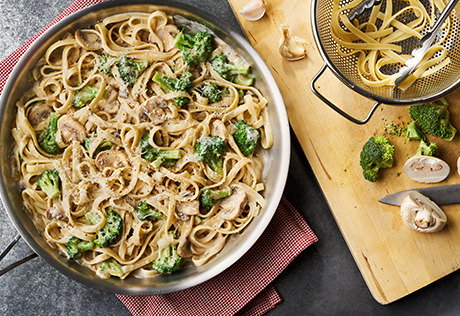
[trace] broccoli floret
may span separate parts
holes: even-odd
[[[361,152],[360,157],[360,164],[363,170],[363,174],[365,179],[375,183],[378,177],[377,173],[380,168],[389,168],[393,166],[393,159],[395,154],[395,150],[393,145],[391,145],[390,140],[385,136],[372,136],[364,145]]]
[[[163,219],[162,218],[162,213],[156,211],[145,201],[141,201],[138,205],[136,209],[136,214],[139,220],[144,221],[146,218],[151,216],[159,220]]]
[[[418,149],[416,155],[430,156],[437,157],[439,156],[439,149],[437,144],[433,142],[430,142],[429,144],[422,139],[420,139],[420,141]]]
[[[188,65],[195,66],[202,62],[204,62],[208,59],[212,52],[212,36],[205,31],[199,31],[194,35],[185,34],[183,30],[177,34],[175,38],[175,46],[181,50],[183,58],[187,63]]]
[[[140,143],[141,150],[142,154],[141,154],[143,158],[147,160],[152,161],[153,166],[157,168],[161,166],[170,167],[175,166],[177,159],[180,159],[182,154],[179,149],[157,149],[151,146],[149,142],[149,134],[142,136]]]
[[[81,108],[85,106],[88,102],[95,98],[99,90],[100,89],[87,85],[85,87],[75,92],[73,98],[73,106],[77,108]]]
[[[198,161],[202,161],[206,163],[212,170],[221,175],[223,175],[223,157],[226,152],[226,147],[224,141],[218,136],[206,136],[208,137],[203,137],[198,140],[195,146],[195,155]]]
[[[167,93],[178,91],[190,92],[193,76],[190,72],[184,71],[179,77],[178,79],[170,78],[162,73],[158,72],[153,76],[152,80],[158,84],[159,84],[162,89]],[[173,99],[174,103],[180,107],[181,107],[189,102],[189,97],[177,97]]]
[[[66,249],[68,256],[73,259],[78,259],[82,257],[83,252],[94,249],[94,242],[90,241],[83,241],[78,238],[79,237],[73,236],[68,240],[67,244]]]
[[[106,150],[110,150],[112,148],[113,144],[111,141],[107,140],[103,140],[94,151],[93,154],[93,158],[99,154],[101,152]],[[98,138],[89,137],[82,140],[85,148],[88,152],[90,151],[90,147],[92,142]]]
[[[181,260],[182,259],[177,253],[177,244],[170,242],[172,233],[170,233],[163,238],[167,240],[159,240],[158,243],[159,247],[157,259],[153,261],[152,266],[155,270],[162,274],[167,274],[172,273],[176,271],[180,268]]]
[[[54,112],[49,115],[49,122],[47,128],[41,132],[38,136],[38,142],[40,147],[46,152],[50,154],[58,154],[62,152],[62,149],[58,145],[56,141],[56,135],[58,131],[57,123],[60,116],[60,114]]]
[[[234,139],[242,153],[246,156],[253,154],[255,148],[259,139],[260,135],[258,131],[248,124],[241,120],[234,124],[237,129],[233,135]]]
[[[451,141],[454,137],[456,133],[456,128],[451,125],[449,121],[449,117],[448,102],[443,98],[440,99],[441,104],[434,102],[426,103],[421,105],[409,106],[409,113],[412,119],[418,123],[422,131],[429,134],[436,136],[448,141]]]
[[[102,248],[110,246],[117,238],[121,235],[123,227],[122,222],[122,218],[117,213],[112,210],[109,210],[106,218],[106,222],[103,228],[97,232],[98,238],[94,242],[98,247]]]
[[[208,209],[212,207],[215,203],[217,200],[222,199],[229,196],[233,193],[232,189],[229,187],[225,187],[221,189],[212,190],[212,189],[203,189],[200,195],[200,204],[202,208]]]
[[[211,83],[207,83],[201,88],[201,92],[202,96],[208,99],[210,103],[213,103],[221,101],[222,97],[222,92],[218,88],[216,84]]]
[[[119,59],[118,65],[119,73],[122,79],[129,87],[133,87],[135,83],[138,78],[148,66],[148,61],[135,61],[125,56],[124,56]]]
[[[121,277],[124,273],[122,269],[122,265],[121,265],[113,258],[109,258],[101,263],[99,267],[101,271],[105,272],[113,276]]]
[[[90,223],[91,225],[95,225],[99,223],[102,219],[101,215],[99,213],[92,210],[91,210],[85,214],[85,217],[89,224]]]
[[[45,170],[42,175],[38,178],[36,183],[37,187],[41,188],[42,191],[45,192],[50,199],[56,199],[60,197],[60,188],[61,179],[60,179],[58,171],[54,169],[50,170]]]
[[[100,55],[98,63],[100,72],[101,72],[108,75],[109,74],[111,73],[113,65],[117,64],[118,63],[120,59],[117,57],[112,57],[105,54],[101,54],[103,55]]]
[[[253,84],[254,78],[248,75],[250,70],[250,66],[230,64],[229,60],[225,54],[221,53],[213,58],[211,62],[211,65],[214,71],[216,72],[223,78],[234,83],[248,86]]]

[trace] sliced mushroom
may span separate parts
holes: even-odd
[[[405,174],[410,178],[415,181],[423,183],[436,183],[441,181],[445,179],[448,175],[450,171],[450,167],[442,160],[438,158],[430,156],[414,156],[408,160],[405,164],[404,169]]]
[[[172,24],[166,24],[166,25],[159,27],[155,30],[156,35],[160,38],[163,43],[164,47],[164,51],[168,52],[169,51],[173,49],[175,47],[174,42],[175,44],[175,37],[179,32],[179,31],[178,27]],[[149,41],[153,43],[156,42],[151,33],[151,36],[149,36]]]
[[[45,215],[48,220],[54,220],[52,219],[61,220],[65,218],[66,218],[65,212],[60,203],[56,204],[46,210]]]
[[[33,127],[37,127],[40,123],[44,122],[49,116],[51,112],[53,112],[52,108],[47,104],[45,103],[38,103],[31,108],[28,114],[28,119],[30,123]]]
[[[211,136],[219,136],[225,142],[227,142],[228,138],[228,132],[226,127],[224,123],[220,120],[214,120],[211,125],[210,128],[211,129],[210,132]]]
[[[185,201],[181,202],[178,202],[176,205],[176,209],[178,213],[181,213],[190,216],[197,215],[199,212],[199,201]]]
[[[96,158],[95,163],[99,170],[102,170],[108,167],[117,168],[127,167],[130,165],[128,159],[128,158],[125,152],[120,150],[107,150],[99,153]]]
[[[305,46],[309,43],[305,39],[295,36],[289,36],[288,25],[281,25],[280,30],[282,32],[282,36],[280,40],[279,47],[279,51],[282,57],[289,61],[293,61],[301,59],[306,56],[306,50]]]
[[[158,96],[154,96],[144,102],[140,107],[138,113],[139,119],[144,122],[149,120],[156,125],[158,125],[166,121],[167,117],[165,109],[168,105],[165,99]]]
[[[76,39],[79,44],[86,49],[91,50],[98,50],[102,48],[101,39],[97,33],[95,31],[91,30],[77,30],[75,34]]]
[[[246,206],[248,201],[246,192],[242,190],[237,188],[233,188],[233,194],[225,198],[220,201],[220,209],[221,207],[220,214],[221,218],[225,220],[233,220],[237,218],[242,212]]]
[[[58,131],[61,133],[62,139],[66,144],[72,141],[76,141],[81,142],[86,136],[86,131],[83,125],[79,123],[76,119],[68,115],[63,115],[65,116],[60,117],[58,121]]]
[[[445,226],[447,219],[446,215],[438,205],[422,194],[416,191],[412,191],[404,198],[401,204],[401,216],[405,224],[410,228],[417,231],[427,233],[431,233],[440,231]]]
[[[112,87],[110,85],[107,91],[109,94],[107,98],[104,98],[99,101],[98,106],[101,110],[110,114],[112,114],[117,113],[120,106],[120,102],[117,100],[118,96],[118,91]]]

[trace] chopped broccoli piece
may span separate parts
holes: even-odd
[[[119,73],[124,83],[131,87],[133,87],[138,78],[148,66],[148,61],[135,61],[125,56],[120,58],[118,65]]]
[[[98,238],[94,242],[98,247],[102,248],[110,246],[121,234],[123,229],[122,218],[117,213],[112,210],[109,210],[106,218],[106,222],[104,226],[97,232]]]
[[[151,146],[149,142],[149,134],[142,136],[140,144],[142,154],[141,154],[143,158],[147,160],[152,161],[154,167],[158,168],[159,166],[171,167],[175,166],[176,161],[181,158],[182,152],[178,149],[157,149]]]
[[[201,92],[202,96],[208,99],[210,103],[213,103],[221,101],[222,97],[222,92],[218,88],[216,84],[211,83],[207,83],[201,88]]]
[[[448,102],[443,98],[440,99],[441,104],[434,102],[426,103],[421,105],[409,106],[409,113],[412,119],[418,123],[420,128],[424,132],[432,135],[437,136],[445,140],[450,141],[453,139],[457,131],[455,127],[453,127],[449,121],[449,117]]]
[[[100,214],[99,213],[92,210],[88,212],[85,215],[86,220],[92,225],[95,225],[101,222],[102,218]]]
[[[155,270],[162,274],[168,274],[172,273],[176,271],[180,268],[181,260],[182,259],[177,253],[177,244],[173,243],[172,242],[168,243],[171,238],[171,232],[166,236],[162,238],[167,240],[159,240],[158,243],[159,247],[157,259],[153,261],[152,266]]]
[[[88,102],[95,98],[99,90],[100,89],[87,85],[85,87],[75,92],[73,98],[73,106],[77,108],[81,108],[85,106]]]
[[[393,145],[391,145],[390,140],[385,136],[372,136],[364,145],[361,152],[360,157],[360,164],[363,170],[363,174],[365,179],[372,182],[376,181],[378,177],[377,173],[380,168],[389,168],[393,166],[393,159],[395,154],[395,150]]]
[[[248,75],[250,70],[250,66],[230,64],[229,60],[225,54],[221,53],[213,58],[211,62],[211,65],[214,71],[218,73],[222,78],[235,83],[242,85],[252,85],[254,78]]]
[[[420,141],[418,149],[416,155],[430,156],[437,157],[439,156],[439,149],[437,144],[433,142],[429,143],[429,144],[422,139],[420,139]]]
[[[159,84],[162,89],[167,93],[178,91],[190,92],[191,88],[192,81],[193,75],[188,71],[184,71],[179,77],[178,79],[170,78],[162,73],[158,72],[153,76],[152,80],[158,84]],[[189,97],[177,97],[173,99],[175,104],[181,107],[189,102]]]
[[[183,30],[177,34],[175,38],[175,46],[181,50],[183,58],[187,63],[188,65],[195,66],[202,62],[204,62],[208,59],[212,52],[212,36],[205,31],[199,31],[194,35],[185,34]]]
[[[79,237],[73,236],[68,240],[67,244],[66,249],[68,256],[73,259],[78,259],[82,257],[83,252],[94,249],[94,242],[90,241],[83,241],[78,238]]]
[[[143,221],[148,217],[153,217],[159,220],[163,219],[162,218],[162,213],[156,211],[145,201],[141,201],[138,205],[136,209],[136,214],[139,220]]]
[[[412,122],[408,124],[406,131],[405,129],[406,139],[413,140],[425,140],[426,138],[425,136],[418,126],[418,124],[414,121],[412,121]]]
[[[122,269],[122,265],[121,265],[113,258],[109,258],[101,263],[99,268],[100,268],[101,271],[106,272],[113,276],[121,277],[124,273]]]
[[[221,189],[212,190],[212,189],[203,189],[200,195],[200,204],[202,208],[208,209],[212,207],[215,203],[217,200],[222,199],[231,195],[233,192],[231,188],[227,186]]]
[[[37,187],[41,188],[43,192],[45,192],[50,199],[56,199],[60,197],[60,188],[61,179],[60,179],[58,171],[54,169],[50,170],[45,170],[42,175],[38,178],[36,183]]]
[[[54,112],[49,115],[49,122],[47,128],[41,132],[38,136],[38,142],[40,147],[46,152],[50,154],[58,154],[62,152],[62,149],[58,145],[56,141],[56,136],[58,129],[57,123],[60,116],[60,114]]]
[[[105,54],[103,54],[99,56],[99,58],[98,63],[100,72],[101,72],[108,75],[109,74],[111,73],[113,65],[117,64],[118,63],[120,59],[117,57],[112,57]]]
[[[226,152],[226,147],[224,141],[218,136],[210,136],[206,137],[203,137],[198,140],[195,146],[195,155],[198,161],[202,161],[206,163],[212,170],[221,175],[223,175],[223,157]]]
[[[99,154],[101,152],[106,150],[110,150],[112,148],[113,144],[111,141],[107,140],[103,140],[94,151],[93,154],[93,158]],[[92,137],[88,137],[84,139],[83,138],[83,143],[86,150],[89,152],[91,143],[97,138]]]
[[[248,124],[241,120],[235,123],[236,131],[233,135],[234,139],[242,153],[246,156],[253,154],[255,148],[259,139],[260,135],[258,131]]]

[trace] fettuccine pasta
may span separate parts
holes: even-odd
[[[331,21],[331,33],[333,38],[338,44],[338,53],[342,56],[358,55],[357,66],[357,72],[364,83],[368,86],[372,87],[391,86],[399,75],[397,71],[393,73],[383,72],[382,68],[386,66],[395,66],[394,70],[405,64],[407,59],[411,57],[410,53],[403,53],[401,42],[413,38],[420,40],[422,36],[422,30],[432,27],[435,22],[435,14],[437,10],[442,11],[445,6],[444,0],[430,0],[428,11],[419,0],[412,0],[404,7],[399,10],[395,10],[396,1],[390,0],[385,1],[385,6],[382,13],[381,8],[382,4],[373,7],[368,19],[360,24],[356,18],[352,21],[347,18],[348,11],[358,5],[362,0],[354,0],[340,7],[340,0],[334,0]],[[449,32],[444,31],[442,36],[429,50],[416,70],[398,87],[404,91],[418,79],[431,75],[446,66],[450,61],[446,50],[443,45]],[[443,26],[443,30],[449,30],[452,26],[449,17]],[[400,21],[409,21],[404,23]]]
[[[76,31],[50,46],[33,71],[35,84],[17,103],[17,117],[12,133],[15,141],[12,160],[14,178],[20,182],[25,209],[30,213],[36,226],[51,247],[95,271],[102,279],[115,275],[124,279],[130,274],[140,278],[153,277],[160,272],[151,266],[168,244],[172,245],[182,259],[181,265],[203,265],[221,251],[230,236],[241,233],[261,211],[266,204],[262,179],[263,163],[257,152],[243,153],[234,135],[242,122],[253,129],[258,148],[270,149],[273,139],[266,99],[255,86],[235,83],[214,70],[209,60],[223,53],[233,64],[250,66],[214,36],[211,56],[205,61],[190,66],[183,58],[183,52],[174,45],[174,38],[180,31],[170,16],[160,11],[151,13],[127,13],[108,17],[90,28]],[[225,152],[221,155],[222,169],[218,169],[195,153],[201,140],[217,138],[224,144]],[[169,91],[153,79],[160,74],[177,82],[187,71],[191,76],[191,89]],[[47,193],[44,174],[59,177],[59,192]],[[201,197],[205,190],[209,192],[226,191],[227,196],[213,196],[213,206],[203,207]],[[47,148],[45,134],[49,130],[54,118],[58,121],[54,147]],[[202,92],[209,83],[218,89],[221,97],[211,102]],[[138,212],[143,206],[155,214],[142,218]],[[109,227],[116,227],[121,222],[122,230],[112,236]],[[128,72],[124,72],[125,63],[134,63]],[[171,152],[177,156],[164,158],[161,154]],[[134,76],[132,83],[125,80]]]

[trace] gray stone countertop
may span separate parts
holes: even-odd
[[[287,185],[284,194],[293,205],[305,218],[320,240],[301,254],[274,280],[274,284],[284,301],[266,314],[269,315],[460,315],[460,273],[455,272],[412,294],[386,306],[382,306],[373,299],[350,253],[329,209],[307,160],[293,134],[292,155]],[[42,258],[37,258],[22,265],[0,277],[0,315],[131,315],[115,295],[88,287],[66,277],[50,266]],[[74,0],[0,0],[0,59],[5,58],[25,41],[45,26],[71,4]],[[226,0],[184,0],[183,1],[201,8],[219,17],[241,32],[239,26]],[[17,233],[1,204],[0,207],[0,250],[4,249]],[[33,252],[22,239],[3,260],[0,266],[1,268]]]

